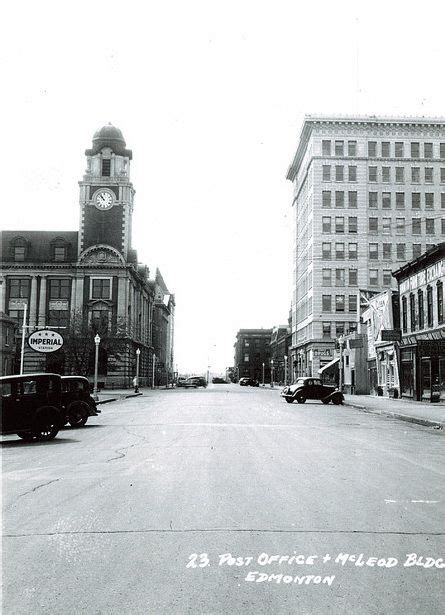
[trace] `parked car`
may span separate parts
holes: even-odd
[[[214,384],[227,384],[227,382],[224,378],[218,377],[213,377],[212,382]]]
[[[188,387],[194,388],[203,387],[207,387],[207,382],[205,378],[203,377],[193,376],[195,377],[190,377],[186,379],[185,386]]]
[[[38,441],[53,440],[65,422],[65,411],[62,403],[61,378],[59,374],[42,373],[0,377],[1,415],[1,434],[16,434],[21,438],[28,441]]]
[[[239,380],[239,385],[242,386],[250,386],[257,387],[259,386],[259,382],[256,380],[252,378],[246,377],[244,377]]]
[[[185,387],[187,379],[185,378],[178,378],[176,382],[176,387]]]
[[[344,395],[336,386],[324,385],[320,379],[309,377],[303,377],[298,379],[295,383],[282,389],[281,396],[285,399],[287,403],[293,403],[295,400],[299,403],[304,403],[307,399],[312,400],[320,400],[324,404],[332,403],[338,405],[342,404],[344,400]]]
[[[72,427],[80,427],[85,425],[90,416],[97,416],[100,411],[97,407],[94,399],[91,394],[91,389],[89,381],[86,377],[78,376],[61,376],[62,386],[62,401],[65,411],[65,424],[69,422]]]

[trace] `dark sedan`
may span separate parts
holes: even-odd
[[[259,382],[256,380],[252,378],[246,377],[244,377],[239,380],[240,387],[241,386],[252,386],[257,387],[259,386]]]
[[[343,393],[336,387],[328,385],[324,385],[320,379],[309,377],[301,377],[293,384],[284,388],[280,395],[285,398],[287,403],[293,403],[295,400],[299,403],[303,403],[307,400],[320,400],[324,404],[331,402],[336,405],[342,404],[344,400]]]

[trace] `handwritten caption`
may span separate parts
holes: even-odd
[[[229,553],[218,554],[212,561],[208,553],[193,553],[189,555],[186,568],[209,568],[212,564],[218,567],[263,568],[258,570],[249,570],[244,578],[245,582],[257,583],[270,582],[268,583],[307,585],[311,584],[332,586],[337,575],[309,574],[291,574],[291,567],[308,566],[321,567],[328,564],[340,567],[351,566],[358,568],[393,568],[399,566],[406,568],[419,567],[426,569],[445,569],[445,559],[411,553],[406,554],[404,558],[369,556],[363,553],[357,554],[351,554],[342,552],[332,555],[328,553],[321,556],[300,554],[295,551],[290,555],[272,555],[264,552],[256,556],[235,556]],[[272,565],[280,568],[283,572],[268,573],[264,568]]]

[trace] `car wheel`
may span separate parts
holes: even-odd
[[[85,425],[88,419],[89,414],[88,405],[81,403],[76,404],[72,404],[74,405],[69,408],[69,422],[71,426],[75,428],[77,427],[81,427]]]
[[[303,393],[298,393],[296,397],[297,402],[301,404],[306,402],[306,398]]]
[[[288,403],[292,404],[294,400],[293,398],[286,397],[285,399],[287,403]]]
[[[31,441],[35,440],[35,436],[32,434],[28,432],[17,432],[17,435],[22,439],[25,441]]]
[[[324,405],[330,404],[329,403],[330,400],[325,398],[326,399],[323,399],[321,400]]]
[[[47,441],[54,439],[60,429],[61,423],[60,417],[57,411],[50,408],[46,409],[42,409],[36,417],[32,434],[36,440]]]
[[[340,405],[344,402],[342,402],[342,398],[339,396],[334,396],[332,400],[335,405]]]

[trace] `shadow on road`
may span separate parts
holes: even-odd
[[[28,447],[51,446],[69,443],[75,443],[79,441],[77,439],[69,438],[57,438],[57,436],[54,440],[46,441],[37,441],[27,442],[21,439],[8,441],[4,441],[0,442],[0,448],[15,448]]]

